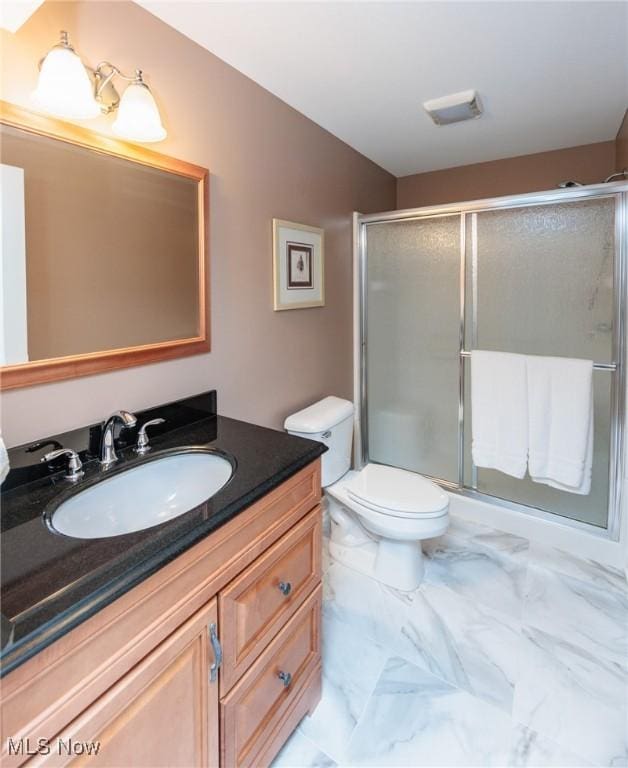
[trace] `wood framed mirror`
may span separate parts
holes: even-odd
[[[208,293],[208,170],[164,155],[0,102],[0,164],[2,191],[2,239],[0,257],[0,385],[2,389],[22,387],[207,352],[210,348]]]

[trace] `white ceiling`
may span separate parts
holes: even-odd
[[[4,29],[14,34],[39,7],[43,2],[43,0],[3,0],[0,4],[0,28]]]
[[[628,2],[233,2],[140,0],[141,5],[397,176],[615,138],[628,101]],[[471,88],[478,89],[486,112],[479,120],[440,127],[435,126],[420,106],[424,100]]]

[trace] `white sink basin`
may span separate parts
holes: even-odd
[[[51,514],[50,525],[56,532],[71,537],[85,539],[117,536],[153,527],[186,513],[216,494],[229,480],[233,472],[231,463],[220,455],[199,451],[164,456],[111,476],[67,499]]]

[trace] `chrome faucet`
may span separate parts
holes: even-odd
[[[131,427],[135,425],[137,421],[136,417],[132,414],[123,410],[114,413],[106,420],[103,431],[100,448],[100,463],[102,468],[106,468],[110,466],[118,460],[114,444],[114,433],[116,422],[119,421],[126,427]]]

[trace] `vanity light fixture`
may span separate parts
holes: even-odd
[[[148,86],[144,81],[141,70],[137,70],[133,76],[126,75],[116,66],[106,61],[99,63],[95,70],[85,65],[69,42],[67,32],[61,30],[60,41],[48,53],[40,63],[40,72],[37,87],[33,94],[33,100],[40,108],[55,116],[73,119],[90,119],[117,111],[117,115],[112,127],[113,133],[120,138],[142,143],[157,142],[166,138],[167,133],[163,126],[156,102]],[[121,97],[114,86],[114,77],[129,82]]]

